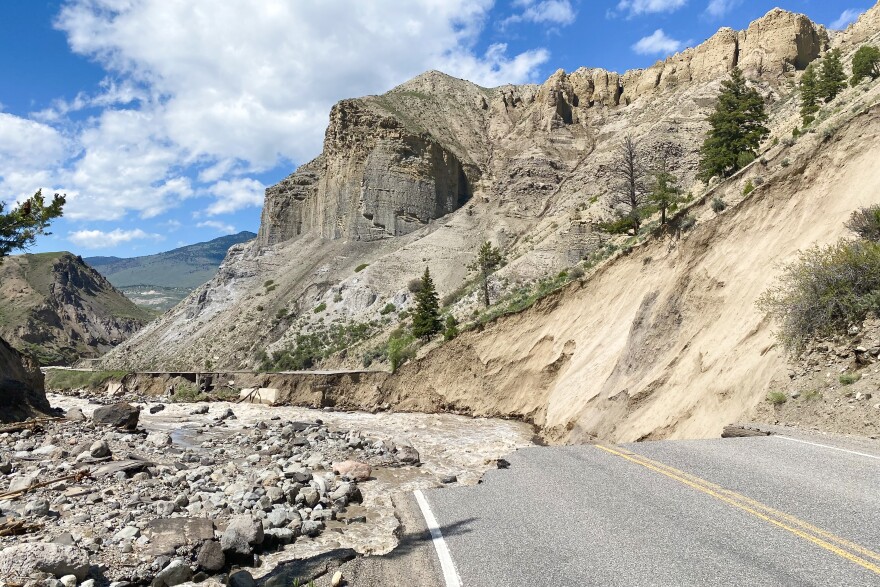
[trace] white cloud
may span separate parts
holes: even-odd
[[[111,248],[130,241],[147,239],[162,240],[161,235],[147,233],[141,229],[123,230],[118,228],[109,232],[105,232],[100,230],[82,230],[70,233],[68,236],[68,240],[81,247],[91,249]]]
[[[210,221],[205,221],[197,223],[197,227],[202,228],[212,228],[224,234],[234,234],[237,232],[235,226],[230,224],[217,221]]]
[[[544,0],[540,1],[530,0],[516,0],[514,5],[524,10],[520,13],[508,17],[502,24],[526,21],[541,24],[553,24],[563,26],[572,24],[576,18],[576,13],[569,0]]]
[[[830,25],[830,28],[836,30],[841,30],[846,28],[851,24],[857,21],[859,17],[865,10],[850,8],[843,11],[839,17]]]
[[[263,203],[265,187],[261,182],[248,178],[240,178],[231,180],[222,180],[217,182],[212,186],[211,191],[217,199],[206,211],[209,215],[215,215],[232,212],[249,207],[259,206]]]
[[[670,54],[680,50],[684,46],[683,42],[667,36],[662,29],[657,29],[654,33],[641,39],[631,47],[636,53],[644,55],[665,54]]]
[[[705,11],[711,18],[721,18],[742,2],[742,0],[710,0]]]
[[[500,42],[478,53],[479,36],[486,26],[495,0],[341,0],[334,3],[232,0],[66,0],[54,25],[66,34],[70,49],[101,65],[108,75],[95,91],[83,91],[70,100],[57,100],[28,119],[7,114],[0,122],[0,199],[47,186],[58,186],[69,195],[66,217],[115,220],[132,212],[147,219],[180,205],[181,200],[208,193],[218,198],[207,206],[207,214],[222,214],[262,203],[262,184],[245,176],[285,164],[302,163],[319,153],[331,105],[339,99],[382,92],[428,69],[438,69],[486,86],[537,81],[540,66],[550,58],[547,50],[539,47],[513,54]],[[522,18],[551,25],[567,24],[575,17],[570,0],[521,0]]]
[[[673,12],[681,8],[686,5],[687,0],[621,0],[616,7],[618,11],[627,13],[631,17],[645,14]]]

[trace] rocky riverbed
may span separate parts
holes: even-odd
[[[148,402],[103,406],[94,398],[73,396],[49,396],[53,406],[63,409],[67,417],[0,434],[0,584],[65,586],[136,585],[170,587],[191,582],[249,584],[251,576],[260,584],[281,584],[278,568],[331,552],[341,557],[385,554],[397,546],[394,494],[441,485],[473,484],[501,457],[531,442],[531,427],[517,422],[469,418],[447,414],[365,413],[338,412],[222,402],[167,404]]]

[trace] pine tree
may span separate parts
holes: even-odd
[[[416,295],[416,307],[413,322],[412,331],[414,337],[428,339],[441,330],[441,323],[439,313],[439,302],[435,287],[427,266],[421,280],[422,284],[422,288]]]
[[[805,127],[812,123],[815,119],[815,114],[819,109],[819,82],[815,66],[810,64],[806,69],[800,81],[799,86],[801,101],[801,106],[800,113]]]
[[[655,175],[653,187],[648,200],[661,212],[661,226],[667,225],[667,211],[674,211],[682,200],[681,191],[677,183],[677,179],[668,169],[666,160],[664,159]]]
[[[40,189],[33,196],[20,204],[14,209],[7,213],[3,212],[5,205],[0,200],[0,260],[14,250],[25,249],[32,245],[37,235],[50,233],[44,232],[52,219],[62,216],[62,208],[65,202],[65,196],[55,194],[51,203],[46,205]]]
[[[846,86],[846,75],[841,61],[839,49],[833,49],[823,59],[819,76],[819,93],[826,103],[832,101]]]
[[[487,308],[490,304],[488,282],[488,278],[494,271],[498,267],[505,261],[500,250],[492,245],[490,241],[485,241],[481,246],[477,254],[477,258],[472,264],[468,265],[468,270],[472,272],[477,272],[480,279],[483,292],[484,303]]]
[[[723,82],[714,112],[708,118],[711,127],[702,147],[698,178],[706,182],[714,176],[728,177],[752,161],[757,155],[757,150],[761,142],[770,132],[765,125],[767,118],[762,97],[754,88],[748,88],[740,68],[733,68],[730,79]]]
[[[856,86],[864,77],[870,77],[872,80],[880,77],[880,49],[874,46],[864,45],[857,50],[852,60],[852,70],[851,85]]]

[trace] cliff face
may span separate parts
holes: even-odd
[[[150,315],[127,299],[102,276],[70,253],[46,253],[6,257],[0,267],[0,334],[14,346],[46,363],[69,364],[81,358],[95,358],[126,339],[149,320]]]
[[[47,413],[50,409],[44,390],[44,378],[38,364],[30,358],[22,355],[0,337],[0,407],[0,422],[6,422],[20,420],[41,413]]]
[[[459,288],[468,279],[467,267],[480,243],[489,239],[503,248],[509,261],[492,286],[496,295],[569,268],[597,250],[608,237],[595,229],[596,221],[610,218],[611,163],[622,136],[628,134],[638,141],[650,164],[668,158],[685,191],[697,196],[703,188],[695,183],[699,147],[721,82],[735,65],[741,66],[764,97],[776,121],[792,115],[789,97],[799,72],[831,45],[828,32],[804,16],[775,9],[742,31],[723,28],[708,40],[645,69],[619,73],[584,67],[570,73],[559,70],[542,84],[486,88],[433,71],[423,74],[382,95],[341,101],[332,109],[322,154],[267,191],[259,235],[254,244],[233,248],[215,279],[104,358],[104,365],[126,367],[200,368],[208,361],[215,368],[254,368],[259,356],[293,347],[298,334],[328,327],[377,322],[380,335],[396,326],[396,315],[414,303],[406,284],[429,266],[441,296]],[[328,366],[360,367],[366,343]],[[479,304],[472,294],[450,308],[460,318],[469,317]],[[790,136],[791,128],[779,121],[776,136]],[[382,313],[391,303],[395,314]]]

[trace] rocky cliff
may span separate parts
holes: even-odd
[[[35,361],[23,355],[17,351],[0,337],[0,422],[7,422],[19,420],[35,415],[49,413],[50,407],[45,395],[43,375]]]
[[[648,255],[615,257],[586,283],[583,295],[572,291],[435,350],[372,393],[364,404],[383,400],[420,409],[453,408],[488,414],[516,414],[559,432],[558,437],[595,434],[629,438],[658,434],[699,434],[715,424],[709,404],[694,405],[686,373],[663,379],[661,372],[678,353],[701,358],[707,383],[728,363],[707,361],[705,344],[726,338],[706,309],[716,304],[724,315],[741,315],[747,297],[698,294],[703,288],[723,288],[721,274],[747,269],[761,275],[753,293],[775,274],[774,263],[814,240],[840,235],[838,214],[861,203],[859,198],[841,199],[819,231],[782,242],[753,242],[775,249],[749,268],[739,265],[737,243],[747,247],[750,222],[770,231],[775,221],[793,231],[777,213],[794,194],[793,160],[816,166],[821,164],[784,142],[798,122],[793,90],[801,70],[831,47],[851,47],[877,36],[877,6],[848,31],[833,35],[804,16],[776,9],[741,31],[723,29],[704,42],[645,69],[620,74],[599,69],[558,70],[544,84],[485,88],[435,72],[426,73],[384,94],[340,102],[332,111],[322,154],[267,191],[259,237],[253,245],[233,248],[216,279],[105,358],[106,366],[185,368],[211,363],[214,368],[252,368],[266,355],[296,347],[299,334],[368,331],[368,338],[325,360],[324,366],[356,367],[413,303],[406,283],[429,266],[442,296],[446,294],[450,312],[465,322],[481,309],[466,269],[481,241],[489,239],[503,248],[509,261],[492,282],[493,298],[507,300],[549,278],[567,274],[598,254],[639,244],[638,239],[614,239],[597,228],[597,221],[612,217],[609,165],[623,134],[634,136],[652,164],[667,158],[691,202],[699,223],[707,222],[701,246],[661,239]],[[772,199],[743,205],[742,177],[709,189],[695,180],[699,149],[721,82],[735,65],[741,67],[768,103],[773,134],[752,177]],[[754,400],[766,371],[785,362],[775,349],[773,361],[749,371],[751,377],[718,393],[737,398],[716,414],[725,420]],[[743,333],[727,351],[764,357],[772,346],[766,329],[759,338]],[[861,110],[875,93],[849,89],[832,107],[835,119],[856,99]],[[697,316],[687,332],[705,332],[708,338],[697,344],[669,331],[686,314]],[[715,192],[733,209],[716,219],[706,199]],[[702,265],[709,250],[722,251],[732,264]],[[661,405],[646,400],[666,388],[674,399]],[[695,419],[687,426],[670,424],[688,411]],[[736,341],[762,340],[761,349]],[[603,281],[610,270],[620,278]],[[826,161],[839,156],[831,148]]]
[[[81,358],[93,358],[101,355],[130,336],[150,319],[150,315],[129,300],[103,277],[79,258],[69,253],[21,254],[5,258],[0,266],[0,335],[20,350],[36,357],[44,364],[69,364]]]

